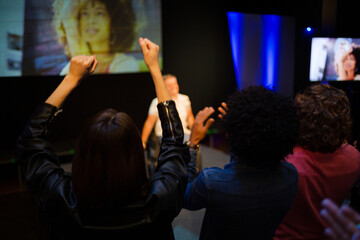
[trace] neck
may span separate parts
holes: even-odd
[[[347,74],[349,81],[351,78],[351,80],[355,78],[355,72],[351,71],[348,71]]]
[[[108,41],[102,41],[100,42],[93,42],[89,43],[92,53],[97,55],[97,56],[101,54],[109,54],[110,50],[110,46]]]

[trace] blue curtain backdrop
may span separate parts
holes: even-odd
[[[246,88],[251,85],[260,85],[283,92],[288,95],[292,95],[293,88],[294,50],[294,19],[290,17],[286,17],[277,15],[257,14],[250,14],[235,12],[228,12],[227,14],[230,38],[234,68],[238,89]]]

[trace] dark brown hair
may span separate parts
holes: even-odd
[[[296,95],[295,99],[295,103],[298,109],[297,112],[300,119],[300,135],[298,144],[303,147],[312,151],[316,151],[326,153],[332,153],[344,143],[351,135],[351,128],[352,122],[350,112],[350,104],[345,92],[327,84],[316,84],[310,86],[302,93]]]
[[[107,109],[94,116],[85,126],[82,131],[78,140],[72,166],[72,179],[75,190],[78,197],[80,206],[91,208],[112,208],[124,204],[130,203],[143,194],[143,188],[147,183],[147,179],[144,152],[139,132],[135,124],[129,116],[125,113],[118,112],[113,109]]]

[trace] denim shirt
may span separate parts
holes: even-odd
[[[193,170],[195,154],[192,149],[190,153],[192,160],[188,165],[189,182],[185,193],[183,207],[190,210],[206,209],[199,239],[272,239],[277,227],[289,209],[296,194],[298,182],[298,174],[296,168],[290,163],[284,162],[272,167],[260,169],[256,169],[244,168],[238,159],[231,153],[230,163],[224,166],[224,169],[213,167],[202,170],[198,177],[194,180]]]

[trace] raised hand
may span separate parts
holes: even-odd
[[[139,43],[143,52],[144,60],[149,69],[155,67],[159,67],[159,46],[148,39],[146,38],[139,38]]]
[[[209,118],[211,114],[215,111],[212,107],[205,107],[203,110],[199,111],[195,118],[194,123],[191,130],[190,141],[192,143],[196,145],[206,136],[207,131],[212,124],[213,124],[214,120],[213,118]]]
[[[67,46],[71,56],[76,56],[82,54],[90,55],[90,50],[87,43],[85,38],[84,40],[80,33],[80,29],[79,16],[81,10],[80,6],[84,4],[84,0],[64,0],[62,3],[62,7],[60,13],[59,12],[62,25],[64,29],[64,37],[66,38]]]
[[[144,60],[150,71],[153,81],[154,81],[155,89],[159,103],[169,100],[171,100],[171,98],[168,92],[163,80],[162,75],[159,64],[159,46],[148,39],[146,38],[139,38],[139,43],[143,52]]]
[[[326,223],[328,227],[324,231],[325,235],[330,239],[339,240],[360,240],[360,230],[358,229],[358,225],[360,221],[360,215],[353,209],[349,206],[345,205],[340,208],[332,201],[329,199],[324,199],[322,202],[323,209],[321,210],[320,215]]]
[[[224,119],[224,117],[226,114],[228,110],[227,105],[225,102],[222,102],[220,107],[218,107],[218,112],[219,110],[220,114],[218,114],[218,116],[220,119]]]
[[[76,56],[71,59],[70,67],[68,76],[70,77],[72,82],[74,82],[76,86],[80,81],[82,79],[93,72],[94,72],[97,65],[97,60],[95,55],[91,56],[81,55],[80,56]]]
[[[72,18],[76,19],[79,11],[80,6],[79,8],[80,3],[79,0],[64,0],[62,6],[60,14],[61,20],[64,21],[68,20]]]
[[[76,56],[71,59],[69,74],[65,76],[63,80],[55,90],[49,97],[45,102],[59,108],[63,103],[67,97],[75,87],[79,84],[82,79],[94,71],[97,65],[96,56],[88,56],[83,55],[79,56]]]

